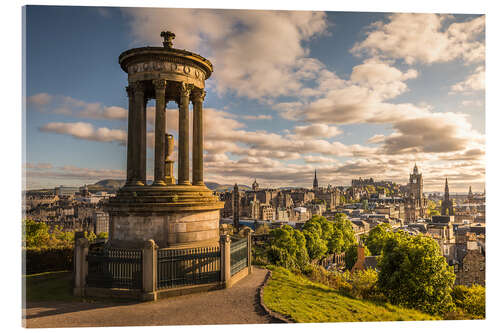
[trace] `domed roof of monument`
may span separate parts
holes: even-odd
[[[172,40],[175,38],[175,34],[169,31],[162,31],[160,35],[164,39],[163,43],[163,47],[146,46],[127,50],[121,53],[119,57],[119,62],[122,69],[128,73],[128,65],[133,62],[157,59],[164,60],[169,60],[182,63],[194,64],[202,68],[206,73],[206,79],[210,76],[213,71],[213,65],[209,60],[200,55],[193,52],[182,49],[173,48],[173,44]]]

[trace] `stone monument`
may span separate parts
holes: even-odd
[[[219,239],[219,211],[224,205],[205,185],[203,179],[203,103],[205,95],[205,80],[209,78],[213,70],[211,62],[200,55],[188,51],[173,48],[174,34],[167,31],[160,34],[164,38],[163,47],[144,47],[127,50],[119,56],[120,67],[128,74],[128,86],[126,90],[129,98],[126,184],[119,190],[115,198],[111,198],[107,206],[110,217],[109,244],[114,247],[139,247],[152,238],[160,248],[180,248],[218,245]],[[149,99],[156,99],[155,120],[154,180],[151,186],[146,184],[146,104]],[[166,104],[170,101],[176,102],[179,108],[177,184],[173,172],[174,161],[170,157],[174,148],[173,136],[166,133]],[[190,145],[189,106],[191,102],[193,106],[192,151],[192,174],[190,180]]]

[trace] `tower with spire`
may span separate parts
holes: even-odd
[[[450,216],[454,215],[453,206],[453,202],[450,198],[449,194],[449,190],[448,181],[446,177],[445,184],[444,195],[441,206],[441,215],[446,216],[444,215]]]
[[[468,201],[469,204],[473,203],[474,199],[474,197],[471,186],[469,186]]]
[[[252,185],[252,190],[254,191],[258,191],[259,189],[259,184],[258,184],[256,179],[255,179]]]
[[[313,183],[313,190],[314,192],[318,192],[319,187],[318,184],[316,169],[315,170],[315,171]]]
[[[237,230],[239,231],[239,227],[240,207],[240,195],[238,187],[239,186],[235,183],[233,190],[232,200],[233,206],[233,227]]]
[[[409,181],[407,187],[407,196],[405,202],[405,222],[409,223],[414,222],[419,218],[425,217],[427,203],[423,193],[423,177],[418,168],[416,162],[412,172],[409,176]]]

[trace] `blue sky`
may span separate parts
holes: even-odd
[[[80,185],[106,178],[124,178],[126,150],[125,142],[127,98],[125,92],[127,77],[118,64],[118,55],[129,48],[147,45],[161,46],[160,31],[167,29],[176,32],[174,47],[189,49],[209,58],[214,64],[214,74],[209,80],[205,102],[206,115],[205,181],[251,184],[255,177],[263,186],[310,186],[314,169],[318,169],[320,185],[346,185],[352,178],[369,177],[405,182],[415,162],[423,173],[426,191],[441,190],[447,176],[452,191],[466,191],[470,184],[476,192],[484,190],[485,165],[484,74],[484,15],[460,15],[261,11],[27,6],[26,13],[26,183],[28,188]],[[176,134],[176,104],[169,102],[167,128]],[[148,176],[152,176],[153,153],[148,149]],[[154,120],[154,101],[148,104],[150,117]]]

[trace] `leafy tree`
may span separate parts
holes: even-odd
[[[403,232],[399,232],[385,242],[378,265],[379,269],[378,286],[381,292],[394,304],[417,309],[432,314],[445,314],[454,308],[451,293],[455,277],[451,267],[446,263],[446,259],[440,254],[439,246],[433,239],[421,235],[413,236]]]
[[[320,259],[326,254],[328,250],[327,246],[327,242],[321,238],[320,233],[312,231],[306,230],[303,233],[305,237],[306,241],[306,246],[308,254],[310,259]]]
[[[462,285],[459,285],[454,287],[451,295],[456,306],[464,311],[469,314],[477,317],[478,318],[485,318],[485,287],[478,285],[472,285],[471,287],[467,287]]]
[[[380,255],[383,247],[386,242],[389,238],[393,237],[392,227],[388,223],[384,223],[378,225],[370,230],[367,237],[364,240],[366,245],[370,251],[374,255]]]
[[[368,204],[368,202],[365,198],[362,202],[362,208],[365,212],[366,211],[369,209]]]
[[[101,232],[97,234],[97,238],[106,239],[108,238],[108,232]]]
[[[306,247],[306,240],[304,236],[300,231],[296,230],[286,224],[285,226],[270,231],[270,246],[268,250],[268,258],[271,263],[277,265],[287,268],[297,268],[302,269],[309,261],[308,253]]]
[[[352,245],[346,250],[344,259],[345,261],[346,268],[350,271],[356,262],[358,257],[358,245],[354,244],[355,245]],[[365,246],[364,253],[365,251],[365,256],[370,256],[372,255],[369,249]]]
[[[334,235],[341,235],[341,240],[338,238],[334,238],[333,241],[337,241],[337,251],[334,253],[339,253],[344,252],[352,245],[357,243],[356,240],[354,229],[352,228],[352,224],[345,214],[336,214],[334,218],[333,224],[334,230]]]
[[[30,219],[28,219],[23,221],[22,228],[23,226],[23,246],[28,247],[39,247],[47,244],[50,239],[49,228],[46,223],[40,222],[36,222]]]

